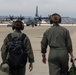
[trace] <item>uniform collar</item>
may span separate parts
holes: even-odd
[[[58,24],[55,23],[54,22],[53,26],[61,26],[57,23]]]
[[[13,32],[17,32],[21,33],[21,31],[20,30],[16,30]]]

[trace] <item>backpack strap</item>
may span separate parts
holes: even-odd
[[[9,33],[8,36],[9,41],[12,41],[13,38],[11,33]]]
[[[26,34],[22,33],[22,34],[18,39],[22,41],[23,42],[26,36]],[[24,44],[22,45],[24,49],[26,49],[25,45]]]
[[[22,33],[22,34],[18,39],[22,41],[23,41],[26,36],[26,34]]]
[[[26,36],[26,34],[22,33],[22,34],[18,39],[22,41],[23,41]],[[9,32],[8,37],[9,41],[12,41],[13,39],[11,32],[10,34]],[[15,38],[17,38],[16,36]]]

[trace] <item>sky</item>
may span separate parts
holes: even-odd
[[[50,15],[54,14],[52,13],[57,13],[61,15],[63,17],[69,17],[76,18],[76,0],[0,0],[0,16],[5,15],[3,16],[8,15],[6,16],[10,15],[19,16],[19,15],[28,16],[35,16],[36,10],[36,6],[38,6],[38,14],[44,16],[44,17]]]

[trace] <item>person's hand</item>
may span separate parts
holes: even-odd
[[[29,67],[30,72],[31,72],[33,68],[33,64],[31,63],[30,62]]]
[[[44,54],[42,54],[42,61],[45,65],[46,63],[46,55]]]
[[[71,62],[74,62],[75,60],[75,58],[73,57],[71,57]]]
[[[42,60],[43,63],[46,64],[46,57],[43,57]]]

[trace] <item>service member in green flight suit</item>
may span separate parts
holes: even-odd
[[[42,60],[43,63],[46,64],[46,55],[47,49],[46,51],[48,45],[50,48],[49,54],[48,57],[49,71],[49,75],[68,75],[68,67],[69,55],[70,53],[71,58],[73,61],[74,63],[74,58],[73,53],[72,44],[69,32],[67,29],[59,25],[60,22],[61,24],[61,16],[59,14],[55,13],[52,15],[51,14],[51,19],[50,23],[54,25],[53,26],[45,31],[43,37],[41,41],[41,46]]]
[[[26,51],[29,62],[29,70],[31,71],[33,68],[34,56],[31,44],[29,37],[28,38],[27,34],[23,41],[24,47],[26,47],[25,51],[26,50],[28,51]],[[22,21],[18,20],[14,22],[13,21],[12,29],[15,30],[11,33],[12,37],[16,37],[19,38],[23,33],[20,31],[24,29],[24,25]],[[7,59],[8,55],[7,57],[8,52],[6,51],[7,49],[7,45],[9,41],[8,36],[8,34],[4,40],[3,44],[1,48],[1,54],[3,62],[7,62]],[[26,64],[25,66],[21,68],[13,69],[9,66],[11,68],[9,69],[10,75],[25,75],[26,68]],[[12,58],[12,60],[13,60],[13,59]]]

